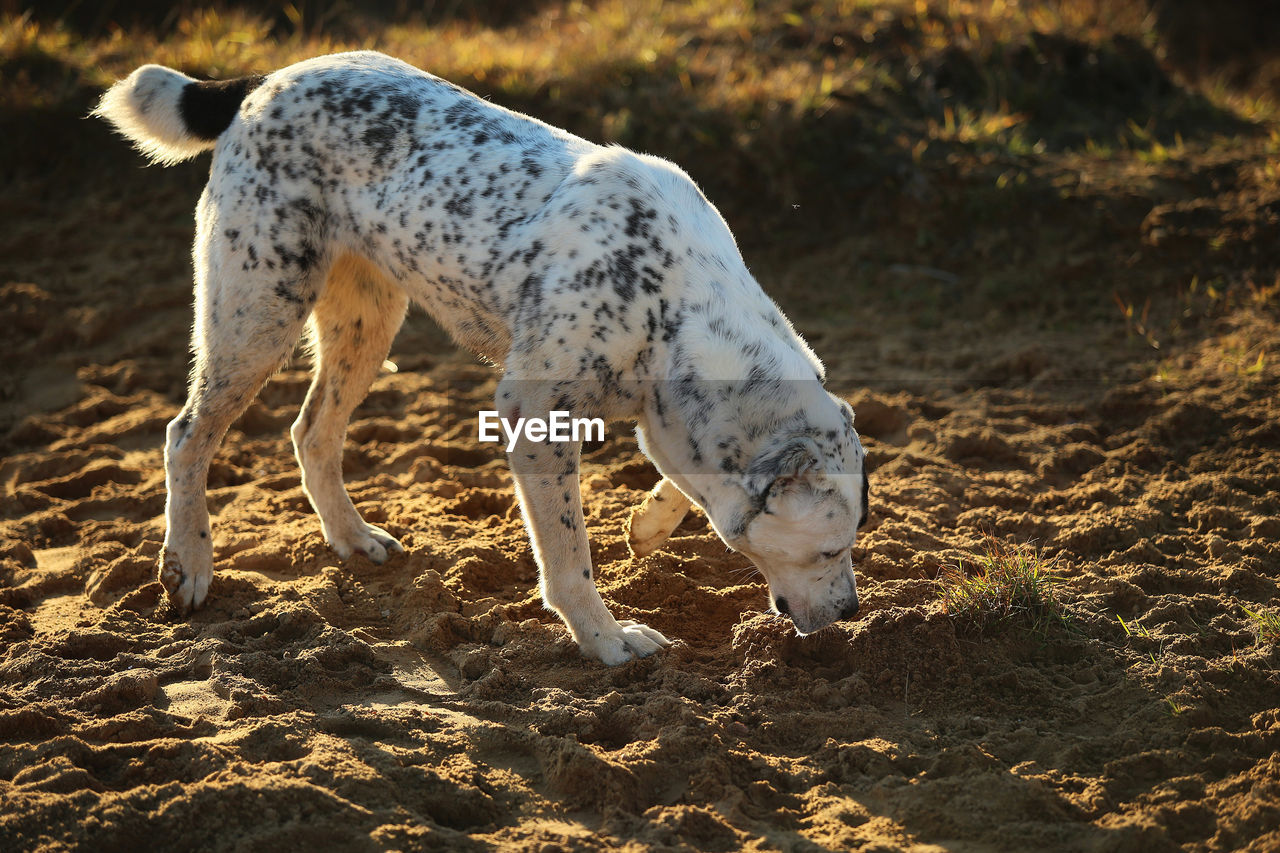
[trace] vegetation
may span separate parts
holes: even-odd
[[[1269,99],[1228,87],[1221,71],[1197,89],[1178,85],[1162,62],[1161,20],[1140,3],[1099,0],[1005,4],[970,0],[789,2],[604,0],[598,3],[431,3],[416,17],[395,13],[407,4],[376,3],[359,13],[347,4],[44,3],[23,12],[11,1],[0,23],[1,77],[6,103],[45,108],[101,88],[143,62],[162,62],[201,76],[224,76],[269,70],[318,53],[355,48],[378,48],[589,137],[668,155],[690,168],[717,196],[785,220],[793,203],[858,215],[865,195],[887,190],[927,195],[934,182],[972,175],[1014,197],[1029,179],[1027,167],[1072,151],[1106,159],[1169,160],[1199,141],[1253,131],[1275,111]]]
[[[377,48],[595,141],[617,143],[670,158],[689,171],[729,220],[749,259],[767,249],[783,264],[831,248],[857,259],[835,272],[848,282],[883,273],[874,296],[924,324],[1014,310],[1041,327],[1102,320],[1129,329],[1137,357],[1154,359],[1169,352],[1199,323],[1257,293],[1276,293],[1279,244],[1261,239],[1251,218],[1224,234],[1161,207],[1196,192],[1246,192],[1274,181],[1274,154],[1280,150],[1274,95],[1280,64],[1264,51],[1280,10],[1247,0],[1204,16],[1164,0],[1030,0],[1013,4],[991,0],[700,0],[678,4],[634,0],[431,3],[378,2],[194,3],[0,2],[0,128],[13,150],[0,167],[0,179],[11,180],[81,165],[102,176],[101,129],[66,134],[67,118],[83,116],[101,89],[145,61],[170,64],[196,76],[223,77],[269,70],[322,52]],[[821,319],[850,296],[843,287],[829,298],[799,293],[788,308]],[[1186,293],[1196,278],[1215,286],[1214,314],[1187,316]],[[1257,165],[1224,182],[1222,174],[1238,161]],[[831,258],[816,260],[830,276]]]
[[[1275,645],[1280,643],[1280,612],[1263,610],[1253,611],[1246,608],[1245,612],[1253,624],[1253,629],[1257,637],[1257,642],[1261,645]]]
[[[946,612],[963,625],[982,632],[1020,622],[1041,633],[1067,620],[1066,610],[1060,598],[1058,579],[1050,561],[1031,545],[1008,545],[989,538],[981,551],[967,564],[962,561],[944,568],[939,578],[939,595]]]

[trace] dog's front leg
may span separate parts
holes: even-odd
[[[610,614],[595,585],[581,501],[579,478],[580,443],[568,442],[533,441],[522,429],[512,449],[508,452],[513,478],[540,572],[540,586],[544,604],[562,617],[584,655],[614,665],[652,654],[670,642],[659,632],[635,621],[618,621]],[[513,425],[523,419],[548,417],[550,408],[535,395],[522,394],[513,387],[522,383],[502,381],[497,394],[499,415]]]

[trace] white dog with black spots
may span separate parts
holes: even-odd
[[[494,403],[502,418],[547,417],[552,410],[636,423],[640,445],[664,477],[632,518],[628,538],[637,556],[657,549],[696,502],[727,546],[748,556],[767,579],[774,607],[807,634],[859,609],[851,552],[868,511],[865,457],[849,405],[823,389],[823,365],[749,273],[725,221],[684,172],[663,159],[594,144],[493,103],[375,51],[310,59],[264,76],[202,82],[160,65],[143,66],[105,93],[96,111],[153,160],[168,165],[214,149],[210,178],[197,206],[193,362],[187,403],[168,427],[165,460],[168,495],[160,576],[173,604],[184,611],[205,601],[214,569],[206,490],[208,466],[226,431],[306,332],[315,352],[315,376],[292,432],[304,486],[330,545],[343,560],[360,551],[377,563],[403,548],[391,534],[363,520],[344,489],[341,460],[346,423],[384,361],[411,301],[422,306],[462,344],[503,370]],[[584,654],[612,665],[651,654],[670,642],[654,628],[612,617],[595,586],[579,488],[579,445],[532,441],[523,435],[507,455],[540,572],[543,602],[562,617]]]

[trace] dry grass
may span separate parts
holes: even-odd
[[[820,276],[840,285],[817,292],[804,281],[792,293],[778,280],[772,290],[804,321],[844,310],[854,289],[860,302],[882,299],[892,314],[928,325],[962,315],[1018,312],[1019,324],[1121,323],[1135,335],[1135,359],[1169,354],[1201,327],[1251,295],[1279,287],[1274,244],[1252,233],[1266,227],[1266,207],[1249,198],[1223,200],[1259,210],[1225,232],[1200,228],[1176,212],[1149,235],[1153,248],[1137,264],[1134,255],[1145,213],[1183,194],[1228,185],[1240,193],[1275,184],[1275,152],[1280,149],[1273,81],[1280,80],[1280,62],[1255,51],[1240,63],[1198,66],[1202,52],[1144,0],[455,0],[406,5],[398,0],[86,4],[74,0],[32,4],[0,0],[0,132],[8,142],[0,179],[61,182],[78,180],[67,171],[83,167],[95,181],[120,171],[128,150],[100,144],[106,130],[79,121],[103,87],[148,61],[172,65],[196,76],[225,77],[269,70],[328,51],[377,48],[598,143],[616,143],[669,158],[685,168],[724,214],[753,266],[766,249],[774,266],[789,271],[815,250],[835,249],[846,262],[815,254]],[[1223,297],[1188,315],[1182,297],[1197,274]],[[1239,191],[1220,174],[1225,160],[1245,160],[1257,166]],[[1267,358],[1253,351],[1240,371],[1263,371]],[[892,272],[907,267],[942,275],[905,277]],[[1236,46],[1259,26],[1226,34]],[[173,169],[164,180],[198,182]]]
[[[1180,156],[1185,141],[1233,135],[1275,112],[1268,98],[1239,90],[1212,76],[1197,86],[1179,85],[1159,59],[1163,48],[1145,4],[1128,0],[1005,3],[976,0],[832,0],[810,4],[699,0],[678,5],[651,0],[459,4],[427,3],[425,15],[362,13],[343,3],[194,4],[115,4],[90,15],[93,4],[42,3],[34,13],[0,0],[0,98],[12,108],[46,108],[103,87],[145,62],[165,63],[199,76],[222,77],[274,69],[309,56],[346,49],[377,48],[597,141],[614,142],[668,156],[687,166],[696,178],[724,176],[711,194],[762,209],[789,211],[793,203],[829,207],[878,189],[914,191],[957,172],[978,172],[981,184],[1017,181],[1012,164],[1070,150],[1137,162]]]
[[[944,568],[938,580],[940,599],[947,613],[963,626],[982,632],[1021,623],[1041,633],[1066,620],[1066,610],[1060,598],[1058,579],[1051,563],[1032,545],[1009,545],[989,538],[980,551],[967,563],[962,561]]]

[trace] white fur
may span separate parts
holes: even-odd
[[[153,163],[171,165],[191,158],[214,147],[214,143],[194,137],[188,130],[179,115],[178,106],[183,88],[195,79],[161,65],[149,64],[137,69],[128,77],[109,88],[91,114],[108,120],[117,132],[131,140],[137,149]]]

